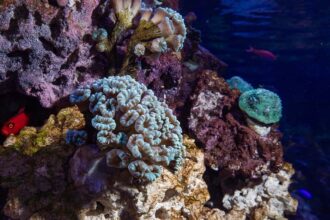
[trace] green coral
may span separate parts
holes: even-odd
[[[245,92],[240,96],[239,101],[239,105],[240,109],[246,113],[249,117],[254,119],[262,123],[266,124],[270,124],[279,122],[282,115],[282,106],[280,97],[275,93],[265,89],[254,89]]]
[[[9,147],[17,150],[23,153],[23,154],[31,156],[43,148],[54,144],[58,144],[65,140],[67,131],[72,130],[82,129],[85,125],[85,120],[83,114],[79,110],[77,106],[66,108],[61,110],[57,115],[51,115],[43,126],[39,129],[32,127],[24,127],[18,135],[12,135],[7,138],[4,143],[4,147]]]
[[[97,131],[97,141],[98,145],[106,154],[107,165],[111,167],[120,168],[127,168],[131,175],[143,181],[149,182],[153,181],[161,175],[163,167],[167,167],[176,170],[181,166],[183,159],[185,149],[182,143],[182,130],[179,122],[165,103],[159,101],[152,91],[147,89],[144,85],[136,81],[130,76],[113,76],[95,81],[91,86],[85,86],[80,88],[70,96],[71,103],[79,103],[85,101],[89,101],[89,109],[93,114],[92,125]],[[90,93],[90,98],[85,95]]]
[[[254,89],[252,85],[249,83],[245,81],[245,80],[238,76],[235,76],[231,77],[231,78],[227,80],[227,82],[229,85],[231,89],[237,89],[242,93],[243,93],[250,90]]]

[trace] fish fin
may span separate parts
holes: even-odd
[[[246,48],[246,52],[250,53],[254,51],[254,47],[250,46],[247,50]]]

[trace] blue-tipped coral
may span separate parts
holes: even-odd
[[[255,120],[264,124],[271,124],[279,122],[282,115],[282,106],[280,97],[275,93],[265,89],[255,89],[243,93],[239,99],[239,105],[240,109],[244,111],[249,117]]]
[[[153,181],[162,174],[162,167],[168,167],[177,170],[180,166],[182,162],[185,149],[182,143],[182,130],[179,122],[165,103],[159,102],[153,92],[147,89],[143,84],[139,83],[129,76],[113,76],[95,81],[92,85],[80,88],[70,96],[70,100],[73,104],[89,100],[89,109],[93,113],[92,126],[98,131],[97,136],[97,142],[100,148],[107,152],[106,159],[108,166],[119,168],[128,168],[131,175],[143,181],[149,182]]]
[[[250,90],[254,89],[252,85],[249,83],[245,81],[245,80],[238,76],[235,76],[231,77],[231,78],[227,80],[227,82],[229,85],[231,89],[236,89],[240,91],[242,93],[243,93]]]

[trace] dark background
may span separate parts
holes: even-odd
[[[291,190],[297,198],[301,200],[297,219],[330,219],[330,208],[329,204],[330,194],[329,186],[330,180],[330,164],[329,160],[330,148],[330,66],[330,1],[326,0],[197,0],[181,0],[181,9],[184,14],[194,11],[199,19],[193,25],[202,32],[202,44],[230,66],[224,75],[225,79],[237,74],[249,82],[255,87],[262,87],[278,93],[282,99],[284,110],[280,128],[284,133],[285,154],[286,160],[292,163],[296,170],[295,179]],[[278,56],[276,61],[268,61],[245,52],[249,45],[257,48],[270,50]],[[308,198],[302,194],[300,190],[305,190],[312,194],[312,198]]]

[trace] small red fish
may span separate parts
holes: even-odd
[[[250,47],[250,48],[245,51],[249,53],[253,53],[253,54],[266,59],[271,60],[273,61],[277,59],[277,56],[270,51],[266,50],[258,49],[256,49],[252,47]]]
[[[1,133],[5,136],[10,136],[8,135],[13,134],[15,135],[23,128],[27,125],[29,121],[29,116],[25,113],[25,109],[26,108],[22,107],[17,114],[4,123],[4,124],[1,129]]]

